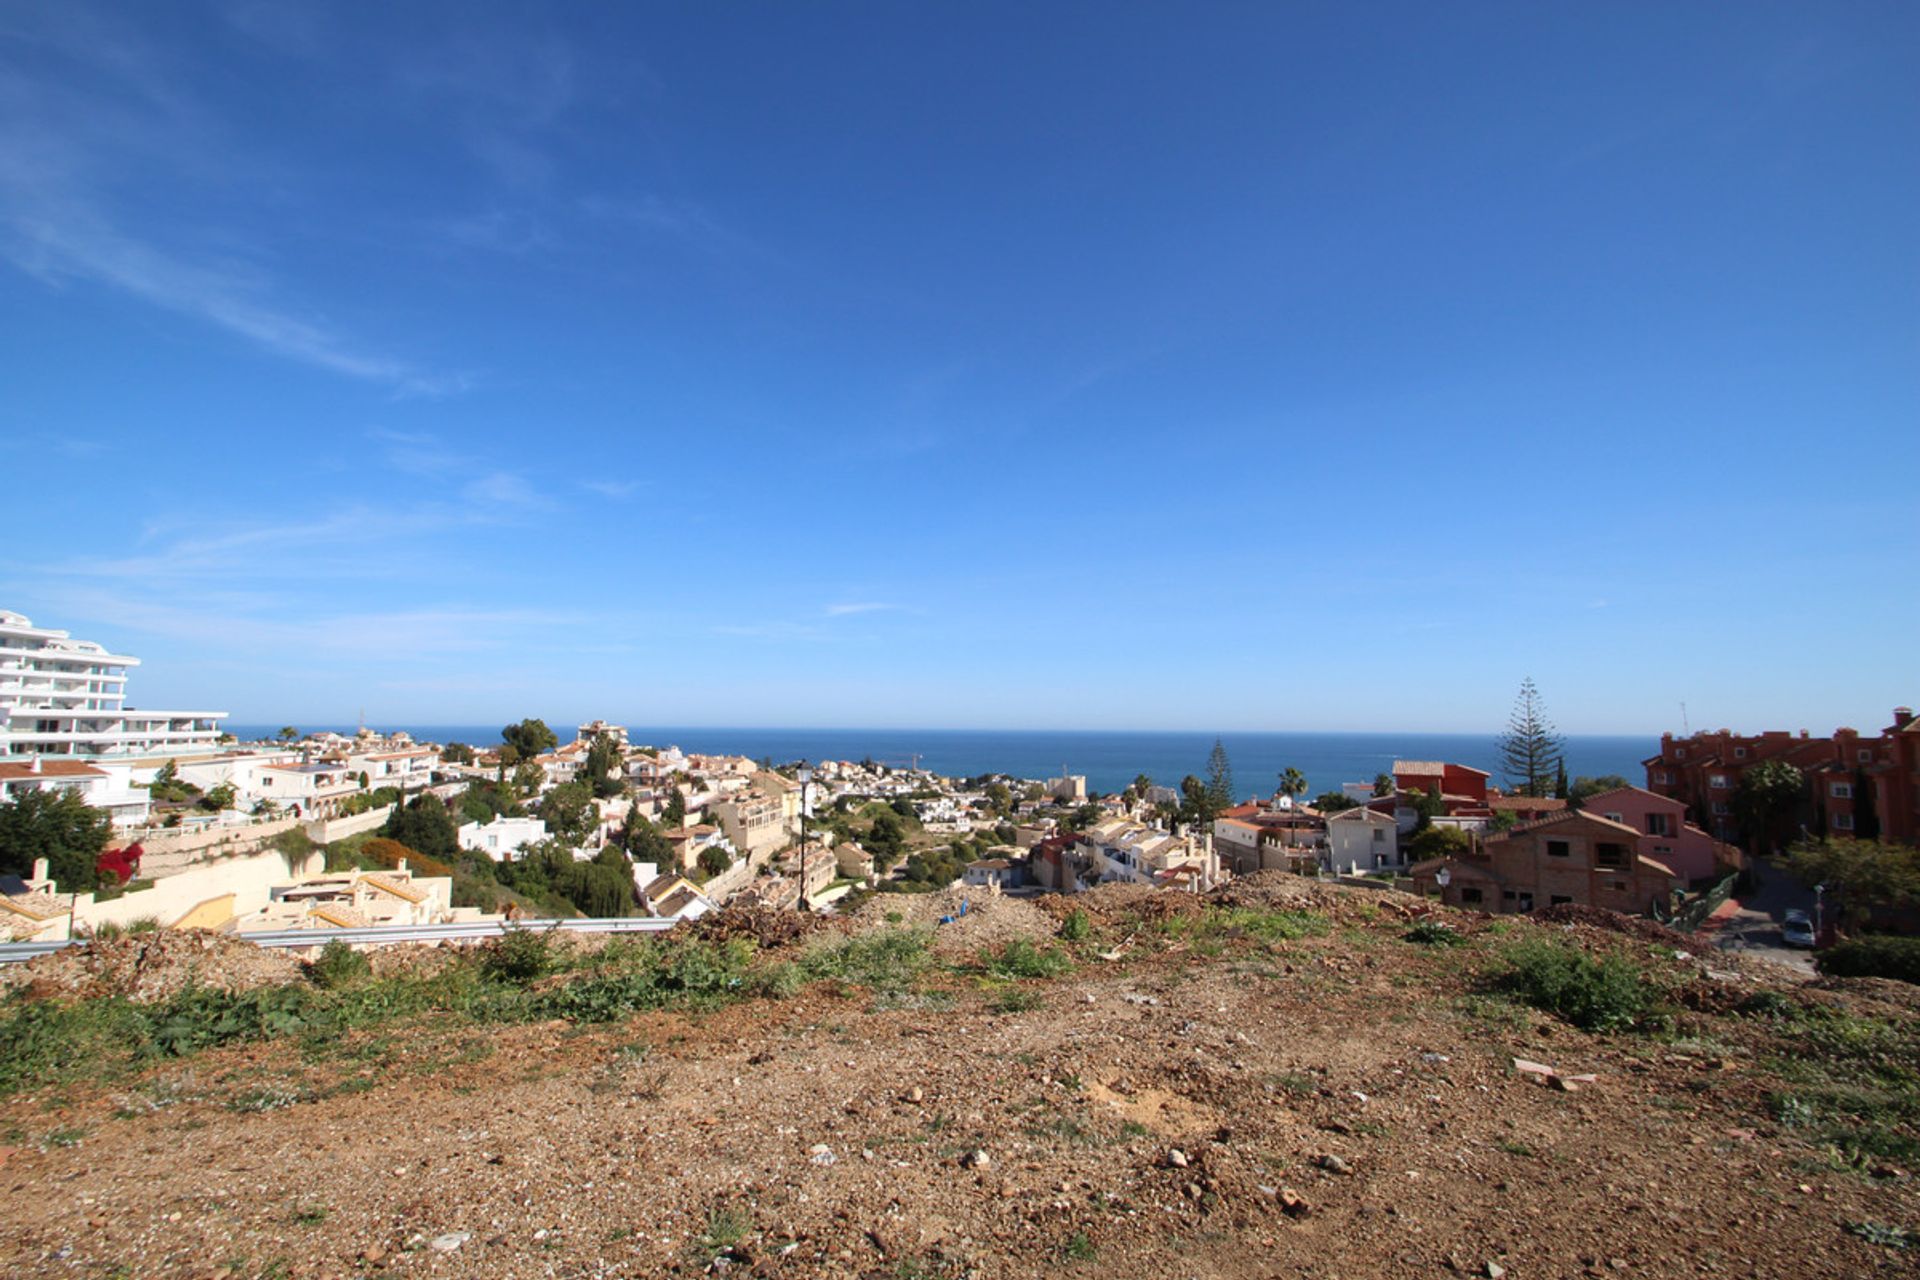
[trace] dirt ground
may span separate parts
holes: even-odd
[[[1839,1170],[1769,1117],[1767,1051],[1743,1019],[1711,1012],[1759,989],[1904,1019],[1915,1017],[1913,989],[1890,983],[1801,984],[1766,965],[1663,959],[1697,996],[1677,1035],[1590,1035],[1541,1014],[1476,994],[1463,969],[1469,950],[1415,946],[1400,937],[1419,900],[1276,883],[1240,887],[1235,905],[1328,914],[1323,933],[1279,941],[1142,931],[1138,895],[1101,891],[1077,903],[1101,931],[1076,950],[1076,968],[1059,978],[1008,984],[948,971],[935,998],[900,1002],[832,982],[702,1015],[648,1014],[617,1025],[479,1027],[446,1019],[392,1026],[317,1050],[284,1041],[201,1055],[113,1089],[21,1094],[0,1105],[0,1186],[7,1190],[0,1273],[9,1277],[620,1277],[709,1274],[796,1277],[1076,1276],[1263,1277],[1851,1277],[1914,1274],[1917,1253],[1861,1238],[1850,1224],[1920,1227],[1920,1203],[1905,1169]],[[969,944],[1052,934],[1058,904],[1000,901],[978,915]],[[1516,1057],[1595,1079],[1560,1084],[1513,1068]],[[855,927],[880,928],[897,901],[881,898]],[[1495,927],[1483,917],[1444,915],[1471,936]],[[1590,922],[1504,927],[1604,934]]]

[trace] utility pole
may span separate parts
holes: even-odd
[[[806,869],[807,865],[807,825],[808,793],[812,772],[803,759],[797,772],[801,792],[799,810],[800,853],[799,858],[800,873],[796,900],[798,909],[803,911],[808,910]]]

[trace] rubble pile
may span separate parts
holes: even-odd
[[[30,999],[84,999],[121,995],[139,1003],[159,1003],[172,998],[190,986],[236,992],[299,981],[302,967],[291,956],[232,937],[198,930],[164,930],[84,943],[0,971],[0,988]]]

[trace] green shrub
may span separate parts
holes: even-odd
[[[1863,937],[1843,942],[1819,956],[1817,963],[1822,974],[1830,976],[1857,977],[1879,977],[1920,984],[1920,938],[1875,935]]]
[[[908,989],[930,962],[931,933],[923,929],[886,929],[813,947],[800,961],[800,971],[807,979],[832,978],[878,991],[900,991]]]
[[[1071,958],[1062,951],[1051,948],[1042,950],[1026,939],[1015,939],[1004,944],[997,954],[989,954],[983,957],[986,968],[995,976],[1010,979],[1055,977],[1071,969],[1073,965]]]
[[[316,985],[328,989],[344,987],[371,976],[371,966],[369,958],[342,940],[335,939],[328,942],[309,968],[309,976]]]
[[[1508,968],[1499,981],[1517,999],[1587,1030],[1604,1032],[1631,1028],[1650,1020],[1656,1004],[1639,968],[1619,953],[1609,953],[1597,961],[1574,946],[1536,938],[1512,948],[1507,954]]]
[[[514,928],[484,946],[481,961],[481,972],[492,981],[525,985],[543,976],[555,968],[556,958],[551,931]]]
[[[1405,941],[1430,946],[1454,947],[1466,944],[1466,938],[1458,930],[1447,924],[1433,920],[1423,920],[1418,922],[1402,936]]]
[[[1075,908],[1069,913],[1060,926],[1059,934],[1066,941],[1080,941],[1088,937],[1092,931],[1088,915],[1083,909]]]

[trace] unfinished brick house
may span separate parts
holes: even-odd
[[[1584,811],[1567,811],[1482,839],[1469,854],[1428,860],[1409,869],[1418,893],[1437,891],[1447,904],[1498,913],[1524,912],[1561,903],[1598,906],[1630,914],[1647,914],[1672,902],[1675,892],[1685,890],[1688,882],[1667,865],[1641,852],[1646,835],[1627,825]]]

